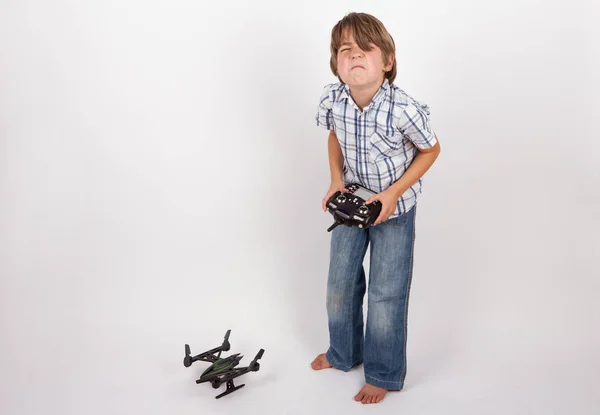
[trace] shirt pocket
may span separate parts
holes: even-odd
[[[369,157],[371,161],[375,163],[397,155],[403,152],[403,139],[401,134],[386,135],[381,131],[375,131],[369,138]]]

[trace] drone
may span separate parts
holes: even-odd
[[[233,379],[252,371],[257,372],[260,367],[258,360],[262,358],[265,349],[260,349],[256,356],[247,367],[242,367],[236,368],[243,357],[238,353],[227,357],[221,358],[221,352],[230,350],[229,338],[231,330],[229,329],[226,333],[222,345],[208,351],[191,357],[190,345],[185,344],[185,356],[183,362],[185,367],[190,367],[194,361],[202,361],[212,363],[201,375],[196,381],[197,384],[210,382],[213,388],[217,389],[224,383],[226,383],[226,391],[216,396],[216,400],[245,386],[245,383],[235,387]]]

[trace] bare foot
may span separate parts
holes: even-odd
[[[325,354],[320,354],[315,358],[311,364],[311,367],[315,370],[319,370],[329,368],[333,367],[332,366],[328,361],[326,358]]]
[[[377,403],[381,401],[387,393],[386,389],[381,388],[368,384],[366,384],[354,398],[356,401],[360,401],[364,404]]]

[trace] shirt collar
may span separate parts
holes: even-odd
[[[368,107],[378,104],[384,97],[387,93],[390,87],[388,79],[384,77],[384,80],[381,86],[372,99],[372,100]],[[351,98],[350,90],[347,84],[343,84],[343,87],[340,96],[339,100],[347,99]]]

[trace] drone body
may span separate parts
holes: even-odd
[[[210,362],[211,364],[196,381],[197,384],[210,382],[213,388],[217,389],[225,382],[227,386],[226,391],[216,396],[216,400],[245,386],[244,384],[235,386],[232,380],[251,371],[258,371],[260,367],[258,360],[262,358],[265,349],[260,349],[255,358],[247,367],[236,368],[243,357],[238,353],[227,357],[221,358],[221,353],[230,349],[229,337],[231,330],[228,330],[225,335],[224,341],[222,345],[206,352],[192,357],[189,344],[185,344],[185,356],[183,362],[185,367],[191,366],[194,361],[201,361]]]

